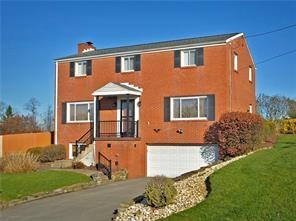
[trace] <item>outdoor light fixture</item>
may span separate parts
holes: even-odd
[[[154,130],[157,134],[161,129],[160,128],[155,128]]]
[[[176,132],[180,134],[183,134],[183,128],[182,130],[181,128],[176,131]]]

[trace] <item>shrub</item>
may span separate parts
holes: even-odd
[[[27,153],[30,153],[38,158],[38,161],[41,154],[42,150],[44,147],[34,147],[29,149],[28,148]]]
[[[82,169],[86,168],[86,164],[85,166],[82,162],[78,161],[74,161],[76,162],[72,162],[72,168],[75,169]]]
[[[169,204],[173,202],[175,197],[177,194],[177,190],[175,189],[173,180],[163,176],[156,176],[151,179],[146,186],[144,196],[147,198],[148,204],[154,207],[162,207]]]
[[[219,150],[219,158],[223,160],[227,159],[229,157],[233,157],[244,154],[252,150],[254,150],[257,145],[262,142],[263,132],[263,122],[262,118],[258,115],[249,113],[237,112],[230,112],[222,115],[218,122],[213,123],[208,129],[205,133],[204,137],[205,143],[211,143],[218,144]]]
[[[276,125],[273,121],[267,120],[265,120],[263,124],[263,140],[266,141],[273,141],[275,136],[276,136],[277,132],[276,129]]]
[[[36,170],[39,166],[38,159],[39,158],[34,155],[29,153],[18,152],[20,153],[16,153],[4,156],[0,161],[0,170],[1,168],[2,172],[9,173],[17,173],[28,172]]]
[[[285,119],[287,120],[282,120],[280,123],[280,132],[283,134],[296,134],[296,119]]]
[[[52,162],[56,160],[61,160],[66,158],[66,149],[64,145],[63,145],[57,144],[59,145],[51,145],[44,147],[40,147],[30,148],[27,152],[31,153],[36,156],[37,156],[39,161],[42,162]]]
[[[41,153],[40,158],[39,158],[41,162],[52,162],[56,160],[61,160],[66,158],[66,150],[64,145],[59,145],[60,144],[56,145],[50,145],[42,149]]]

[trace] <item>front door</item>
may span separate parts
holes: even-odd
[[[120,133],[122,137],[133,137],[135,133],[135,112],[134,103],[135,103],[133,99],[129,100],[129,107],[127,104],[127,100],[121,100],[121,119],[120,123],[121,125],[121,129]]]

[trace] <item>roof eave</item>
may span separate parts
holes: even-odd
[[[90,58],[96,58],[107,57],[116,56],[129,55],[139,53],[144,53],[157,51],[176,50],[184,48],[197,47],[203,47],[214,46],[222,44],[226,44],[226,42],[225,40],[221,41],[223,40],[219,41],[217,41],[200,43],[187,45],[181,45],[168,47],[164,47],[149,49],[138,50],[130,51],[126,51],[113,53],[97,55],[84,55],[80,56],[66,57],[58,58],[54,60],[55,62],[66,61],[72,61]]]

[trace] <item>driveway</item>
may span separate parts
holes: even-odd
[[[13,207],[1,211],[0,220],[3,221],[56,221],[54,220],[63,221],[106,221],[111,220],[113,211],[122,203],[126,202],[135,197],[143,193],[143,191],[148,180],[148,178],[142,178],[113,183],[85,190],[42,199],[34,201]]]

